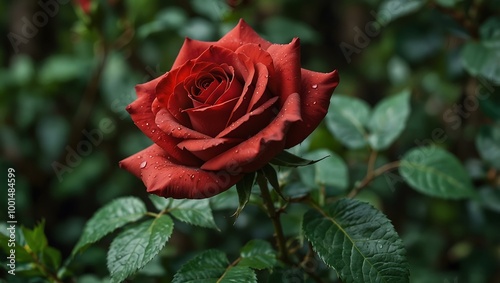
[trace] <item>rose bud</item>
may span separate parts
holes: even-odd
[[[301,68],[299,39],[295,38],[288,44],[273,44],[263,39],[241,19],[237,26],[216,42],[208,42],[186,39],[170,71],[151,81],[136,86],[137,99],[126,108],[137,127],[155,143],[151,146],[121,161],[120,166],[142,179],[149,193],[171,198],[206,198],[225,191],[242,179],[245,174],[259,170],[283,150],[295,146],[312,133],[326,115],[332,93],[340,80],[336,70],[329,73],[320,73]]]

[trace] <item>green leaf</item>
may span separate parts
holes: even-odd
[[[367,133],[365,127],[367,125],[370,118],[370,108],[367,103],[357,98],[340,95],[334,95],[331,100],[330,105],[330,109],[326,117],[326,124],[328,128],[340,142],[350,149],[355,149],[364,147],[367,143],[366,137]]]
[[[303,224],[304,234],[320,257],[325,263],[336,270],[343,282],[409,282],[409,271],[403,244],[391,223],[382,213],[368,204],[357,200],[349,199],[342,199],[324,208],[322,212],[311,210],[304,215]]]
[[[209,201],[208,199],[184,200],[173,199],[169,205],[169,211],[173,216],[179,220],[190,224],[208,228],[218,229],[215,223]]]
[[[233,215],[237,218],[248,202],[250,198],[252,189],[254,184],[256,173],[249,173],[244,176],[242,180],[241,180],[236,184],[236,188],[238,193],[239,203],[238,209],[236,211]]]
[[[45,225],[45,221],[42,221],[36,226],[31,230],[25,227],[22,227],[22,232],[24,236],[25,242],[25,246],[28,246],[30,251],[37,254],[42,252],[48,245],[47,239],[44,232]]]
[[[500,169],[500,123],[499,125],[482,127],[479,134],[476,137],[476,146],[481,157],[481,158],[489,163],[497,169]]]
[[[111,275],[111,282],[121,282],[134,273],[139,269],[143,267],[159,253],[172,233],[174,223],[170,216],[166,215],[161,215],[159,217],[135,224],[128,227],[117,236],[111,244],[107,257],[107,265]]]
[[[209,198],[210,203],[213,210],[235,209],[238,207],[238,194],[237,190],[231,189],[230,189],[217,195],[213,197]]]
[[[464,198],[473,196],[474,190],[470,179],[465,169],[456,157],[444,150],[434,146],[429,147],[420,147],[411,150],[404,155],[401,161],[399,169],[400,174],[411,187],[420,192],[430,196],[454,199]]]
[[[158,211],[161,211],[167,208],[170,204],[172,200],[172,199],[162,197],[155,195],[151,194],[148,196],[151,201],[155,207]]]
[[[261,270],[262,269],[267,269],[271,268],[277,264],[276,253],[271,246],[269,242],[261,240],[256,239],[250,241],[242,248],[241,253],[241,259],[237,266],[248,266],[248,267]]]
[[[242,282],[257,282],[256,275],[253,270],[247,267],[242,267],[229,265],[229,262],[226,256],[223,252],[216,250],[207,250],[200,254],[183,265],[175,275],[172,283],[219,283]]]
[[[271,160],[270,163],[279,166],[294,167],[305,166],[310,165],[322,160],[322,159],[327,158],[326,157],[316,160],[308,160],[295,155],[291,153],[286,151],[283,151],[280,153]]]
[[[472,76],[483,77],[494,82],[500,83],[500,66],[498,63],[500,60],[500,48],[494,44],[487,44],[483,42],[467,42],[463,48],[461,53],[462,63],[464,67]]]
[[[137,220],[144,216],[147,211],[145,205],[140,199],[133,197],[125,197],[123,198],[117,199],[98,210],[86,224],[82,236],[73,250],[72,254],[73,256],[84,247],[99,240],[116,229],[125,225],[126,224]]]
[[[16,229],[14,233],[15,233],[15,246],[13,247],[10,241],[11,237],[10,231],[11,225],[1,221],[0,226],[0,248],[8,255],[10,254],[10,250],[13,249],[15,250],[16,262],[19,263],[32,262],[32,257],[26,250],[21,243],[24,240],[20,239],[23,238],[22,231],[21,229]]]
[[[43,250],[42,254],[41,259],[42,257],[42,262],[49,268],[55,272],[60,268],[62,258],[61,256],[61,252],[58,250],[52,247],[47,247]]]
[[[304,184],[311,187],[322,187],[326,186],[336,190],[339,193],[344,192],[348,187],[349,179],[347,166],[340,156],[329,150],[321,149],[323,150],[317,150],[306,154],[305,156],[312,159],[327,155],[328,157],[312,166],[304,168],[298,172]],[[327,191],[332,192],[332,189]]]
[[[405,90],[398,94],[384,99],[376,105],[369,123],[368,125],[371,131],[368,140],[372,148],[376,150],[383,150],[389,147],[394,140],[398,137],[405,128],[407,119],[408,119],[410,112],[409,97],[410,99],[410,91]]]

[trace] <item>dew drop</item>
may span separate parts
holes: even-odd
[[[317,84],[313,84],[312,87],[313,89],[317,89],[318,87],[318,85]]]
[[[235,153],[238,153],[239,151],[240,150],[235,150]]]
[[[143,157],[139,155],[138,157],[137,155],[137,159],[139,159]]]
[[[381,245],[377,246],[381,249],[383,248],[383,245]]]
[[[143,161],[140,165],[141,170],[142,169],[146,167],[147,163],[147,161]]]
[[[195,175],[193,174],[189,177],[192,179],[196,178],[195,177]]]
[[[155,133],[155,130],[153,128],[152,133]]]
[[[181,127],[177,127],[177,130],[181,130]]]
[[[149,126],[149,123],[146,123],[146,126]]]
[[[313,105],[316,105],[318,103],[315,101],[314,100]]]

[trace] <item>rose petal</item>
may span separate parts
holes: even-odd
[[[195,60],[196,64],[200,62],[210,62],[214,64],[219,65],[226,64],[233,67],[235,71],[235,77],[240,80],[244,81],[243,80],[248,77],[249,73],[248,66],[253,66],[241,61],[240,57],[235,53],[225,48],[218,46],[212,45],[206,50]]]
[[[252,43],[248,43],[241,46],[235,51],[235,53],[242,54],[246,55],[248,58],[254,62],[254,64],[260,63],[264,64],[271,74],[272,72],[273,74],[274,70],[273,59],[271,55],[260,46],[256,44]]]
[[[325,116],[327,112],[332,94],[339,82],[338,72],[336,70],[329,73],[319,73],[304,69],[302,69],[302,80],[301,101],[301,109],[302,121],[294,124],[290,127],[286,141],[285,148],[289,148],[301,142],[314,131],[314,129],[318,126]]]
[[[179,67],[184,64],[188,61],[196,58],[212,45],[215,43],[213,42],[207,42],[195,40],[189,38],[185,38],[185,40],[172,66],[171,71]]]
[[[209,139],[199,139],[185,140],[178,144],[178,147],[189,151],[199,158],[205,161],[210,159],[228,150],[233,147],[238,143],[242,141],[242,139],[222,138],[211,138]]]
[[[218,137],[222,137],[243,138],[250,137],[254,135],[259,131],[268,125],[271,120],[273,119],[277,112],[275,113],[270,109],[275,103],[279,98],[275,97],[269,100],[260,107],[246,114],[236,121],[232,123],[216,136]]]
[[[269,87],[275,96],[276,95],[281,96],[281,102],[284,102],[290,94],[300,92],[301,74],[300,51],[300,42],[298,38],[294,38],[291,43],[283,45],[278,44],[274,44],[267,49],[267,51],[272,57],[274,62],[275,72],[274,77],[271,77],[269,81]]]
[[[210,172],[195,168],[178,165],[171,161],[170,156],[162,149],[156,145],[153,145],[125,159],[120,162],[120,167],[124,168],[142,180],[147,188],[148,192],[164,197],[198,199],[207,198],[220,193],[228,189],[240,180],[243,176],[240,172],[234,170],[218,172]]]
[[[285,143],[286,136],[289,126],[301,120],[300,109],[300,98],[298,93],[289,95],[282,108],[273,121],[265,128],[249,139],[239,144],[231,149],[209,160],[201,166],[201,169],[210,170],[222,170],[228,166],[227,164],[237,164],[239,168],[244,172],[252,172],[261,168],[271,160],[277,154],[282,151]]]
[[[192,127],[192,129],[199,132],[209,136],[214,137],[226,127],[227,121],[238,99],[239,98],[235,98],[219,104],[202,108],[190,108],[183,111],[188,114]]]
[[[181,124],[176,120],[168,110],[161,108],[156,115],[155,123],[162,131],[175,138],[182,139],[207,139],[211,138],[211,137],[196,131]]]
[[[242,95],[239,102],[236,106],[229,120],[228,121],[228,125],[243,117],[243,116],[259,107],[268,100],[270,99],[270,94],[267,90],[268,80],[269,75],[268,74],[267,69],[262,63],[257,63],[255,67],[256,74],[253,81],[252,85],[248,89],[246,93]]]
[[[242,19],[240,19],[239,23],[230,31],[218,41],[217,41],[216,45],[222,46],[231,50],[234,51],[242,45],[246,43],[252,43],[256,44],[261,45],[263,49],[267,49],[272,44],[266,40],[261,37]]]
[[[136,126],[157,145],[169,152],[171,157],[178,161],[182,160],[184,164],[195,166],[200,164],[200,160],[188,152],[180,150],[177,146],[179,141],[177,139],[173,139],[163,132],[155,123],[155,116],[152,111],[152,104],[155,98],[154,94],[156,85],[163,77],[161,77],[144,84],[137,85],[135,89],[138,97],[136,100],[126,107],[126,109],[129,113]]]

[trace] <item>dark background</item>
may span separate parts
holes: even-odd
[[[407,248],[413,282],[500,282],[499,170],[482,162],[474,141],[480,125],[493,124],[498,117],[498,89],[500,56],[497,52],[487,58],[464,58],[464,45],[484,38],[483,24],[498,12],[499,1],[399,1],[360,0],[356,1],[288,0],[273,1],[259,0],[229,1],[206,0],[176,1],[92,1],[88,14],[74,1],[47,1],[56,5],[47,10],[36,1],[1,1],[0,35],[0,136],[2,181],[9,167],[16,169],[16,215],[19,222],[29,228],[45,218],[49,245],[62,251],[64,258],[68,256],[79,237],[85,223],[97,209],[117,197],[131,195],[138,196],[150,204],[142,182],[118,167],[118,161],[148,146],[151,142],[134,126],[124,108],[135,98],[134,85],[148,81],[169,70],[185,37],[201,40],[218,40],[242,18],[265,38],[273,42],[288,43],[294,37],[301,37],[303,68],[324,72],[339,69],[341,82],[335,93],[358,97],[373,105],[385,97],[406,88],[412,91],[412,111],[406,130],[392,147],[380,155],[383,161],[397,160],[410,148],[433,142],[448,149],[465,165],[478,188],[491,192],[490,204],[485,205],[472,201],[452,201],[435,199],[418,194],[403,184],[388,185],[388,179],[380,177],[358,197],[370,201],[391,219]],[[230,205],[230,209],[217,211],[215,217],[221,232],[179,224],[161,257],[146,267],[136,282],[161,282],[160,277],[168,278],[184,262],[198,252],[210,247],[217,247],[231,254],[252,238],[272,238],[272,227],[264,213],[255,207],[248,206],[235,224],[230,216],[235,209]],[[351,184],[363,177],[368,150],[348,150],[337,141],[322,124],[301,148],[306,151],[326,148],[342,156],[349,166]],[[78,258],[72,267],[80,282],[98,282],[107,275],[105,254],[111,238],[105,238]],[[302,212],[299,206],[290,213],[289,235],[293,233]],[[435,128],[444,129],[446,139],[437,141],[432,135]],[[479,62],[480,66],[464,68],[464,61]],[[488,99],[477,98],[479,88],[488,93]],[[493,29],[493,38],[499,39],[500,29]],[[488,64],[493,65],[486,72],[480,69]]]

